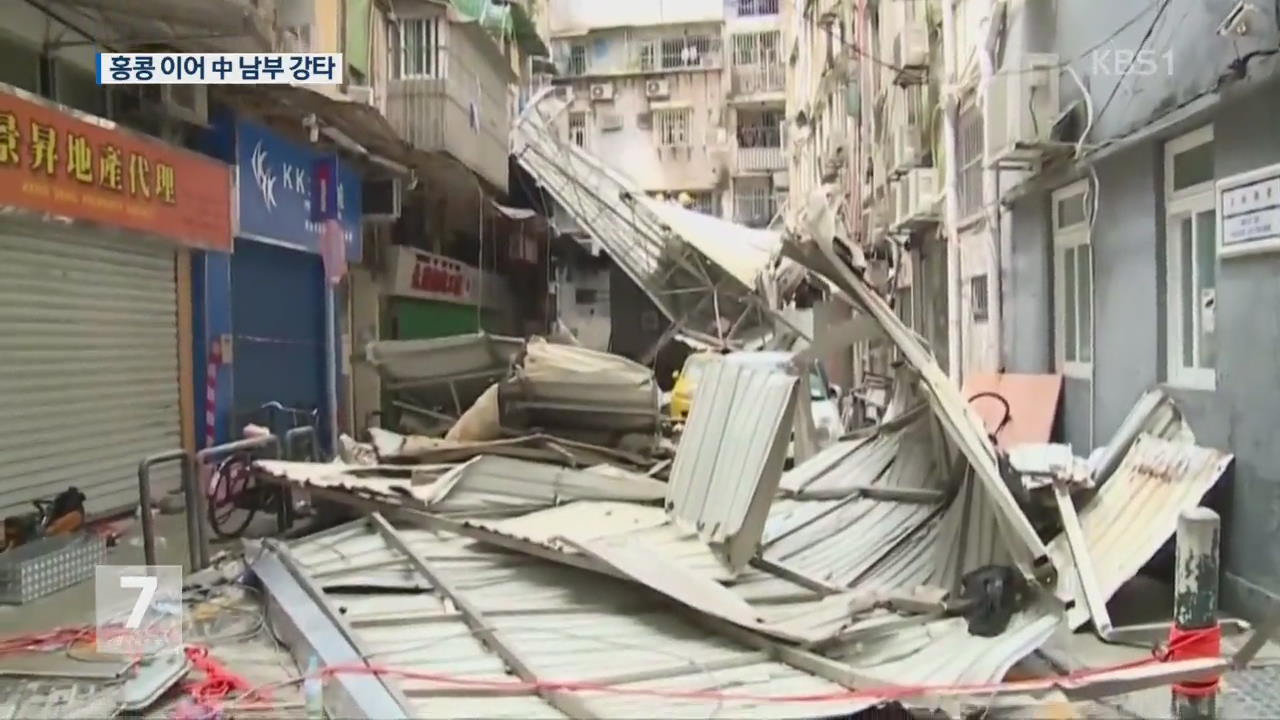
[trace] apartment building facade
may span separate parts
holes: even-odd
[[[1280,561],[1272,550],[1280,496],[1280,453],[1274,440],[1280,396],[1275,370],[1280,338],[1273,321],[1280,240],[1280,139],[1273,121],[1280,109],[1280,28],[1271,3],[1121,1],[1100,6],[1009,1],[1005,10],[1004,61],[994,66],[996,76],[1032,78],[1006,92],[1008,137],[1022,136],[1021,143],[988,144],[988,161],[1000,174],[1001,198],[1011,217],[1005,259],[1005,361],[1010,371],[1064,374],[1061,434],[1080,455],[1108,441],[1140,393],[1159,385],[1176,399],[1201,444],[1231,450],[1236,458],[1230,482],[1212,502],[1223,515],[1223,603],[1228,610],[1261,618],[1280,596]]]
[[[540,21],[550,42],[560,78],[573,97],[571,108],[560,120],[565,139],[599,156],[630,177],[648,193],[756,228],[769,226],[779,215],[779,192],[786,185],[783,147],[785,82],[780,20],[780,0],[694,0],[678,4],[654,0],[616,5],[567,0],[548,0]]]

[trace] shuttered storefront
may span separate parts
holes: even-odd
[[[0,235],[0,516],[29,511],[34,498],[49,497],[74,484],[86,494],[90,514],[124,509],[137,502],[136,471],[141,457],[180,446],[178,343],[174,249],[116,235],[105,237],[44,224],[28,232],[9,222]],[[157,484],[176,479],[176,468],[154,474]]]

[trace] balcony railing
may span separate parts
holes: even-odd
[[[737,151],[737,169],[742,172],[774,172],[786,169],[786,163],[781,146],[759,146],[757,147],[739,147]]]
[[[735,193],[734,200],[734,220],[739,224],[754,228],[764,228],[768,226],[775,216],[778,206],[777,198],[771,193],[758,192]]]
[[[505,186],[507,162],[507,137],[510,125],[510,111],[506,97],[495,97],[491,92],[482,92],[477,102],[474,89],[476,85],[473,78],[454,76],[468,74],[455,64],[447,79],[426,77],[394,79],[387,83],[387,117],[390,124],[404,140],[416,150],[426,152],[447,152],[485,178],[498,185]]]
[[[785,88],[785,67],[781,64],[771,64],[767,65],[749,65],[733,66],[732,71],[732,93],[737,96],[753,95],[767,93],[781,93]]]
[[[416,149],[430,151],[443,149],[445,132],[444,110],[447,102],[446,83],[445,79],[429,78],[390,79],[388,90],[387,119],[402,138]]]

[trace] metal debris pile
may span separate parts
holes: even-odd
[[[1060,628],[1078,628],[1093,620],[1098,633],[1110,632],[1109,620],[1091,613],[1142,567],[1172,535],[1180,511],[1195,506],[1226,470],[1231,455],[1197,446],[1170,399],[1156,392],[1142,399],[1112,442],[1092,459],[1030,468],[1034,447],[999,450],[926,353],[901,370],[885,422],[834,444],[786,472],[782,466],[794,422],[799,382],[791,375],[719,362],[707,370],[665,482],[646,474],[619,451],[543,435],[501,440],[455,441],[376,433],[377,464],[257,462],[260,473],[365,512],[360,519],[290,543],[268,541],[248,556],[284,615],[300,611],[282,598],[309,592],[316,614],[379,674],[376,703],[397,707],[404,717],[654,717],[814,717],[846,714],[887,703],[957,715],[974,708],[1017,708],[1085,699],[1161,685],[1204,672],[1206,660],[1179,660],[1060,675],[1046,669],[1037,651]],[[1041,540],[1012,487],[1070,503],[1075,525]],[[321,648],[326,640],[298,629],[297,642]],[[895,340],[903,328],[880,318],[882,331]],[[348,702],[376,702],[352,686]],[[1021,484],[1022,475],[1049,480]]]
[[[289,542],[266,540],[246,554],[265,589],[275,626],[297,656],[352,670],[333,676],[333,706],[341,717],[836,717],[887,704],[960,716],[977,709],[1015,710],[1119,694],[1224,672],[1233,662],[1218,656],[1178,660],[1159,653],[1117,666],[1059,671],[1041,652],[1050,638],[1090,624],[1103,639],[1125,632],[1110,626],[1105,602],[1170,540],[1181,512],[1197,505],[1230,464],[1231,455],[1199,446],[1171,401],[1157,392],[1143,398],[1110,444],[1087,459],[1048,444],[1048,434],[991,427],[936,363],[929,349],[839,253],[834,222],[812,222],[805,237],[743,237],[742,251],[733,251],[741,229],[647,203],[632,182],[554,136],[554,116],[566,103],[550,90],[534,100],[514,128],[516,158],[567,212],[591,232],[672,322],[672,331],[729,347],[791,348],[795,337],[780,316],[780,268],[801,269],[858,311],[853,320],[818,339],[824,351],[873,339],[892,343],[902,361],[880,424],[845,437],[785,470],[788,443],[803,440],[808,395],[797,375],[717,362],[706,369],[669,469],[623,437],[645,435],[657,413],[644,378],[613,358],[596,358],[622,382],[597,385],[541,361],[583,354],[549,344],[483,336],[372,348],[369,355],[393,391],[418,395],[399,406],[440,421],[436,432],[375,433],[372,446],[330,465],[258,461],[261,475],[359,510],[359,519]],[[1250,642],[1234,662],[1247,663],[1259,644]]]

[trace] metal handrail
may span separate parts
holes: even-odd
[[[208,535],[204,520],[206,511],[203,494],[192,486],[186,494],[188,516],[188,543],[199,552],[193,552],[193,572],[207,567],[209,563],[209,552]],[[247,438],[203,449],[195,454],[190,475],[195,476],[195,468],[238,452],[267,448],[271,451],[268,457],[279,458],[281,450],[280,439],[272,433],[255,437]]]
[[[192,495],[191,490],[193,471],[189,453],[181,448],[147,456],[140,462],[137,470],[140,509],[145,563],[149,565],[157,565],[154,520],[151,513],[152,506],[150,474],[152,468],[158,465],[180,460],[182,490],[188,507],[188,538],[192,537],[194,532],[193,521],[198,524],[199,518],[192,515],[190,503]],[[193,569],[199,560],[197,549],[193,544],[189,548]]]

